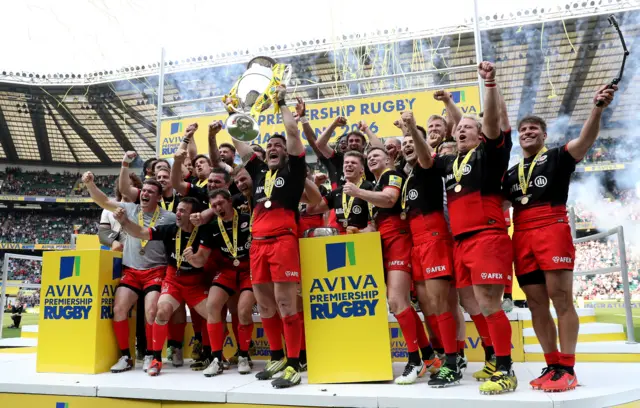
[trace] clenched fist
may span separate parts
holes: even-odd
[[[609,85],[604,85],[599,88],[595,95],[593,100],[594,104],[602,103],[596,106],[603,108],[608,106],[612,102],[614,98],[614,94],[618,89],[618,85],[613,85],[613,87],[609,89]]]
[[[344,126],[347,124],[347,120],[346,117],[342,116],[338,116],[334,121],[334,124],[338,126]]]
[[[478,73],[483,80],[495,80],[496,71],[495,67],[493,63],[486,61],[482,61],[478,66]]]
[[[416,124],[414,116],[412,111],[403,111],[401,117],[402,121],[407,128],[413,128]]]
[[[214,137],[219,133],[222,128],[222,122],[220,121],[213,121],[209,126],[209,132],[208,136],[210,137]]]
[[[127,216],[125,210],[122,208],[117,208],[113,213],[114,217],[121,225],[124,224],[127,219]]]
[[[279,101],[284,101],[287,93],[286,87],[282,84],[281,84],[277,86],[275,91],[276,95],[276,100]]]
[[[204,221],[201,215],[201,213],[195,213],[190,215],[190,221],[193,225],[198,227],[204,224]]]
[[[452,98],[452,94],[444,90],[437,90],[439,91],[435,91],[433,95],[434,99],[442,102],[447,103]]]
[[[124,156],[122,161],[128,164],[129,164],[134,161],[137,156],[137,153],[134,151],[127,151]]]
[[[88,171],[84,173],[82,177],[82,182],[85,184],[92,184],[94,181],[94,176],[92,172]]]
[[[178,149],[174,156],[174,159],[176,163],[183,163],[186,158],[188,153],[187,150],[183,149]]]
[[[182,255],[184,260],[185,260],[190,263],[193,259],[194,255],[193,251],[193,247],[189,246],[190,247],[185,248]]]
[[[347,181],[343,186],[343,192],[348,195],[354,197],[356,197],[359,190],[360,190],[354,183]]]

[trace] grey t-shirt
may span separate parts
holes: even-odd
[[[141,240],[128,235],[124,245],[123,256],[123,265],[134,269],[141,270],[149,269],[167,264],[165,249],[162,241],[148,241],[145,247],[145,251],[144,255],[140,255],[141,245]],[[138,212],[141,211],[140,205],[132,203],[124,203],[122,202],[117,204],[125,209],[128,218],[134,223],[138,223]],[[176,220],[175,214],[160,208],[160,214],[155,226],[175,224]],[[143,218],[144,226],[148,227],[154,213],[144,213]]]

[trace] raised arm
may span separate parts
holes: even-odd
[[[420,166],[426,169],[431,168],[434,162],[433,156],[430,147],[419,131],[414,117],[412,111],[406,111],[402,113],[401,119],[410,136],[411,136],[414,143],[414,147],[418,160]]]
[[[310,146],[318,158],[324,157],[324,153],[318,148],[316,140],[315,133],[306,116],[306,105],[302,98],[297,97],[297,103],[295,108],[296,112],[296,119],[302,124],[303,132]]]
[[[96,204],[102,208],[112,212],[119,207],[116,201],[111,199],[105,194],[95,185],[94,180],[94,176],[92,172],[87,172],[83,174],[82,179],[83,184],[85,185],[92,199]]]
[[[504,97],[500,90],[498,90],[499,97],[500,97],[499,101],[500,107],[500,113],[499,117],[500,122],[499,127],[500,125],[500,130],[504,132],[508,131],[511,127],[508,116],[508,112]]]
[[[171,173],[170,178],[172,186],[176,191],[178,193],[183,196],[187,194],[189,188],[189,184],[184,179],[182,172],[182,165],[187,157],[187,150],[180,148],[174,156],[174,164],[171,169]]]
[[[337,127],[343,126],[347,124],[347,119],[342,116],[338,116],[331,125],[325,129],[317,140],[317,147],[323,154],[326,158],[330,158],[334,153],[332,149],[328,145],[331,136]]]
[[[599,88],[593,100],[594,106],[581,131],[579,137],[568,142],[567,147],[569,154],[577,161],[582,160],[594,143],[598,135],[603,111],[613,100],[615,92],[618,88],[615,84],[612,90],[606,85]],[[599,101],[605,102],[602,106],[595,105]]]
[[[301,138],[297,123],[292,113],[285,104],[286,88],[281,84],[276,90],[277,103],[280,107],[285,128],[287,153],[290,155],[297,156],[303,155],[305,151]]]
[[[194,123],[189,125],[185,131],[183,139],[178,149],[185,149],[188,153],[188,157],[193,158],[197,157],[197,145],[194,136],[198,128],[198,123]]]
[[[462,113],[459,107],[455,103],[450,92],[443,90],[437,90],[433,95],[434,99],[443,102],[445,106],[447,117],[446,123],[448,130],[448,134],[452,134],[456,126],[462,118]]]
[[[137,155],[137,153],[133,151],[127,151],[123,158],[118,181],[118,188],[123,196],[127,198],[132,202],[134,202],[137,200],[139,192],[137,188],[133,187],[129,175],[129,169],[130,163],[134,161]]]
[[[209,125],[208,142],[209,155],[210,159],[214,166],[220,166],[221,160],[218,148],[217,141],[217,135],[222,128],[222,121],[215,121]]]
[[[121,225],[124,231],[126,231],[130,236],[144,240],[151,240],[151,235],[149,229],[131,221],[127,216],[125,209],[118,207],[113,213],[115,218]]]
[[[318,187],[313,180],[306,178],[305,181],[305,185],[301,201],[310,205],[316,205],[322,202],[322,196],[320,191]]]
[[[326,200],[321,200],[320,202],[314,205],[309,204],[306,209],[307,214],[311,215],[322,214],[328,211],[329,211],[329,209],[328,204],[324,201]]]
[[[370,128],[366,122],[367,121],[360,121],[359,123],[359,127],[360,131],[367,135],[370,147],[378,147],[384,149],[384,144]]]
[[[484,113],[482,127],[482,131],[485,136],[490,139],[497,139],[500,135],[500,97],[498,88],[495,80],[496,70],[494,64],[490,62],[484,61],[478,65],[478,74],[484,81],[485,90],[484,107]]]
[[[400,190],[395,188],[386,188],[381,191],[372,191],[361,189],[354,184],[348,181],[343,185],[343,190],[347,195],[362,199],[366,201],[374,206],[382,208],[392,208],[398,199],[400,194]]]

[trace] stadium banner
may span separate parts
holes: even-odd
[[[93,374],[107,372],[120,356],[112,328],[113,304],[116,289],[122,273],[122,262],[121,253],[112,251],[86,250],[82,251],[64,251],[46,252],[43,256],[41,294],[41,311],[39,321],[39,340],[36,371],[41,372]]]
[[[379,232],[326,237],[304,238],[300,240],[301,278],[308,365],[308,380],[309,384],[324,383],[341,383],[387,381],[393,378],[391,356],[389,352],[389,332],[386,287],[382,265],[381,243]],[[345,358],[358,362],[351,370],[336,369],[344,366]]]
[[[584,300],[584,308],[603,309],[603,308],[610,309],[624,309],[624,302],[621,298],[617,300]],[[631,299],[631,308],[640,308],[640,299]]]
[[[3,250],[57,250],[68,250],[72,248],[70,244],[32,244],[14,243],[0,242],[0,249]]]
[[[433,114],[445,114],[444,104],[433,98],[433,91],[420,91],[382,95],[384,96],[355,96],[328,102],[310,103],[306,105],[306,114],[317,137],[340,115],[348,118],[348,125],[336,129],[331,140],[335,141],[338,137],[358,128],[358,121],[365,120],[372,131],[381,137],[401,136],[401,131],[392,124],[399,118],[402,111],[412,110],[416,116],[418,123],[426,127],[427,118]],[[229,114],[223,112],[219,114],[161,121],[160,144],[157,155],[161,158],[172,158],[181,143],[185,131],[191,123],[197,123],[199,128],[195,135],[199,154],[208,154],[208,125],[214,121],[225,121]],[[450,89],[454,100],[464,114],[476,114],[480,113],[478,86],[465,87]],[[260,126],[260,136],[254,142],[265,146],[272,134],[285,132],[281,114],[275,115],[270,108],[257,119]],[[218,134],[217,143],[232,142],[228,132]],[[306,139],[303,134],[303,142],[307,145]],[[294,109],[293,104],[290,109]]]
[[[0,201],[32,202],[41,203],[94,203],[90,197],[58,197],[36,196],[7,195],[0,195]]]

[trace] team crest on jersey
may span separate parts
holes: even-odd
[[[389,186],[398,187],[396,188],[401,188],[402,184],[402,179],[398,176],[394,175],[390,175],[389,178]]]
[[[408,196],[409,200],[416,200],[418,197],[418,191],[415,189],[413,189],[409,191]]]
[[[472,168],[473,167],[469,164],[466,164],[463,169],[463,175],[467,175],[471,172]]]
[[[247,227],[248,226],[248,222],[243,222],[245,223],[242,223],[240,227],[243,229]]]
[[[545,187],[547,184],[547,179],[545,176],[541,175],[537,177],[536,177],[534,181],[535,186],[541,188],[541,187]]]
[[[274,185],[279,188],[284,186],[285,182],[284,178],[280,177],[278,177],[275,181]]]
[[[542,163],[546,162],[547,158],[548,155],[546,154],[542,154],[544,155],[541,155],[538,159],[536,163],[538,164],[542,164]]]
[[[352,210],[353,213],[356,214],[356,215],[361,213],[362,212],[362,208],[358,205],[355,205]]]
[[[251,242],[249,241],[247,242],[246,242],[244,246],[246,250],[250,249],[251,245]]]

